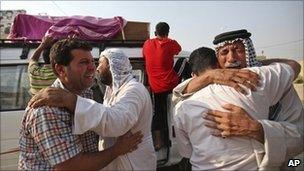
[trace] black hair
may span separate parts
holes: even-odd
[[[68,66],[72,60],[73,58],[71,51],[75,49],[81,49],[85,50],[90,51],[92,50],[92,46],[87,42],[78,40],[78,39],[73,38],[69,38],[67,39],[63,39],[55,43],[52,47],[50,51],[50,59],[51,63],[54,73],[58,76],[55,70],[55,64],[59,64],[61,65]]]
[[[160,37],[168,36],[170,27],[169,26],[166,22],[160,22],[156,25],[155,29],[155,32],[157,36],[162,36]]]
[[[200,47],[192,52],[190,55],[189,60],[189,64],[191,67],[193,73],[198,76],[200,74],[208,69],[215,68],[217,67],[217,60],[215,51],[213,49],[205,47]]]

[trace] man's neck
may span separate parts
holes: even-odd
[[[79,95],[80,95],[85,91],[83,90],[77,90],[68,84],[61,80],[60,80],[63,86],[63,88],[74,94]]]
[[[169,37],[167,36],[157,36],[159,35],[155,36],[159,39],[167,39]]]

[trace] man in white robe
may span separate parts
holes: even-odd
[[[294,70],[297,70],[286,64],[275,63],[268,66],[250,68],[250,70],[260,75],[261,81],[261,86],[259,86],[255,92],[245,88],[247,95],[239,93],[234,89],[230,87],[216,84],[209,85],[198,91],[186,100],[177,104],[174,118],[174,122],[179,152],[184,158],[190,158],[193,170],[246,170],[269,169],[277,169],[282,164],[266,167],[259,167],[264,156],[265,151],[261,140],[245,137],[236,137],[224,139],[212,136],[213,132],[207,127],[213,127],[212,123],[204,121],[203,117],[209,117],[205,114],[210,110],[226,110],[233,107],[231,104],[242,107],[248,113],[250,113],[249,119],[264,120],[268,119],[269,106],[276,104],[280,99],[284,93],[290,89],[294,75]],[[216,68],[217,62],[215,52],[211,49],[202,47],[196,50],[190,55],[189,62],[196,77],[208,70]],[[256,129],[255,131],[263,131],[263,129]],[[222,118],[216,118],[217,121]]]
[[[224,125],[226,126],[220,128],[222,132],[226,137],[244,136],[251,138],[262,137],[264,146],[265,154],[260,164],[260,167],[276,166],[281,165],[283,170],[285,170],[283,162],[286,162],[293,157],[303,152],[303,128],[304,112],[303,105],[293,86],[291,86],[286,93],[284,93],[279,103],[277,103],[276,111],[269,112],[269,119],[247,120],[249,113],[243,113],[236,115],[242,108],[235,107],[227,111],[216,111],[220,117],[227,118],[219,121],[217,127]],[[245,30],[236,30],[238,31],[225,32],[215,37],[214,41],[218,62],[221,63],[220,68],[222,68],[203,73],[199,77],[187,80],[177,86],[173,91],[173,99],[176,104],[179,101],[187,98],[197,91],[211,82],[221,84],[228,85],[240,90],[239,84],[245,83],[248,84],[253,82],[247,81],[255,77],[251,75],[244,79],[244,75],[246,76],[248,70],[240,69],[241,68],[256,66],[260,66],[260,62],[257,61],[253,44],[250,38],[251,34]],[[245,125],[238,121],[240,121],[248,123],[247,125],[261,125],[263,130],[258,136]],[[264,66],[273,62],[291,62],[287,59],[269,59],[262,61]],[[300,65],[294,61],[299,68],[294,72],[296,77],[300,71]],[[243,44],[241,48],[235,46],[240,43]],[[242,64],[238,63],[243,60]],[[226,120],[230,117],[229,121]]]
[[[103,104],[99,104],[93,100],[84,98],[58,89],[47,89],[36,96],[30,101],[30,106],[34,106],[44,104],[51,106],[67,107],[71,112],[75,110],[74,123],[74,133],[79,134],[91,130],[99,134],[101,140],[100,145],[101,149],[111,147],[116,141],[117,137],[124,134],[129,131],[133,133],[139,131],[143,134],[142,142],[139,144],[137,149],[130,153],[118,157],[107,166],[104,170],[156,170],[156,156],[153,145],[151,133],[152,112],[152,105],[150,96],[147,90],[143,84],[136,81],[132,74],[132,67],[128,58],[121,49],[107,49],[100,54],[99,65],[97,68],[97,75],[101,81],[107,86],[105,93]],[[36,100],[40,97],[47,97],[41,100]]]

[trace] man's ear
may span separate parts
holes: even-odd
[[[157,32],[155,30],[154,35],[157,36]]]
[[[65,76],[66,72],[65,71],[65,66],[59,64],[55,64],[55,70],[59,77],[60,76],[62,76],[60,77]]]
[[[191,76],[194,78],[198,76],[194,73],[192,72],[191,72]]]

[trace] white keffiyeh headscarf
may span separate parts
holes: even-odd
[[[113,80],[112,86],[112,90],[115,95],[116,93],[123,84],[127,82],[133,78],[132,71],[132,67],[129,59],[124,53],[122,50],[114,48],[111,48],[101,52],[100,57],[106,57],[108,60],[110,68],[110,70],[112,74],[112,82]]]
[[[260,66],[262,66],[260,62],[258,61],[256,57],[256,53],[251,39],[249,38],[237,38],[233,40],[222,41],[224,42],[218,43],[215,47],[216,52],[217,54],[219,49],[227,44],[231,44],[235,42],[240,40],[244,45],[245,46],[246,60],[247,67]]]

